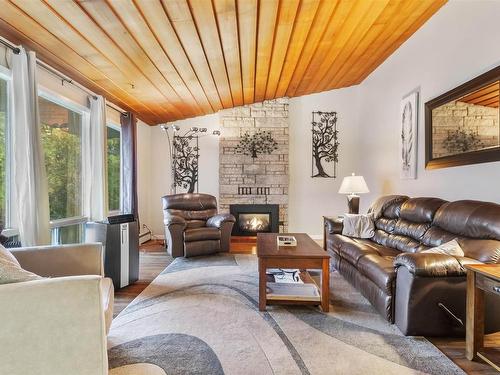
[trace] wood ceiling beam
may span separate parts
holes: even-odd
[[[275,30],[279,9],[280,0],[266,0],[259,2],[258,24],[257,37],[257,57],[255,79],[255,102],[262,102],[265,98],[266,89],[269,73],[270,64],[273,48]]]
[[[301,0],[299,8],[297,18],[291,37],[280,77],[278,83],[275,94],[276,97],[282,97],[286,96],[286,93],[294,72],[306,47],[306,43],[313,30],[312,25],[315,20],[320,8],[320,0]]]
[[[97,94],[105,97],[109,101],[126,111],[139,112],[138,106],[131,106],[129,102],[125,102],[122,97],[117,95],[115,90],[121,91],[119,88],[111,86],[111,89],[106,89],[107,85],[100,86],[79,71],[74,68],[67,66],[65,61],[61,60],[59,57],[52,53],[42,45],[27,37],[22,31],[15,28],[3,19],[0,19],[0,34],[15,44],[22,45],[26,48],[35,51],[41,51],[36,53],[37,58],[48,64],[67,76],[78,82]],[[149,116],[142,116],[140,119],[149,124],[154,124],[153,117]],[[63,81],[60,85],[64,85]]]
[[[246,104],[250,104],[254,102],[255,96],[255,84],[256,62],[257,30],[258,6],[257,0],[237,0],[237,8],[239,33],[240,55],[244,102]]]
[[[159,1],[151,1],[139,0],[135,4],[147,22],[146,22],[150,31],[163,52],[168,58],[176,71],[176,80],[182,83],[183,88],[190,94],[191,98],[187,105],[191,105],[195,104],[198,108],[192,115],[208,114],[212,112],[212,108],[207,96],[195,72],[191,63],[180,42],[170,21],[167,16],[163,7]]]
[[[214,5],[220,37],[224,55],[225,64],[229,80],[233,103],[236,107],[244,104],[243,96],[243,92],[239,41],[239,32],[235,0],[214,0]]]
[[[229,108],[233,107],[233,103],[226,65],[222,49],[220,36],[212,1],[202,0],[190,0],[189,3],[192,15],[206,55],[222,104],[224,108]]]
[[[280,7],[275,33],[274,42],[273,41],[274,46],[272,54],[266,89],[265,96],[266,99],[271,99],[275,97],[276,91],[283,67],[284,61],[289,48],[297,48],[290,45],[290,40],[295,23],[300,1],[298,0],[288,0],[286,7]]]
[[[325,77],[322,81],[315,89],[322,91],[326,90],[333,85],[339,85],[346,75],[348,76],[353,67],[357,64],[370,46],[376,46],[376,40],[384,30],[388,30],[388,25],[395,15],[402,11],[404,3],[403,0],[390,0],[383,10],[373,22],[365,31],[363,35],[358,34],[357,37],[353,37],[349,42],[351,48],[344,49],[337,60],[336,65]]]
[[[364,80],[369,75],[398,48],[434,14],[448,1],[446,0],[421,0],[416,2],[419,6],[419,12],[415,12],[406,17],[400,17],[406,20],[399,30],[391,35],[386,42],[374,55],[376,55],[372,60],[371,64],[359,68],[358,73],[353,73],[349,85],[358,84]],[[408,7],[415,3],[414,1],[406,0]]]
[[[101,71],[105,72],[108,77],[120,85],[120,87],[130,95],[134,95],[134,90],[136,82],[123,74],[111,60],[104,56],[78,32],[61,17],[56,13],[52,11],[48,5],[38,0],[28,1],[12,0],[12,4],[37,23],[37,28],[33,30],[36,33],[41,28],[45,29],[66,45],[71,47],[74,52],[86,60]],[[154,115],[161,115],[161,109],[152,107],[142,101],[141,103],[144,109]]]
[[[306,78],[299,87],[299,93],[303,94],[307,92],[315,92],[316,88],[335,67],[335,63],[337,59],[351,39],[355,41],[358,35],[363,33],[366,29],[367,25],[372,23],[374,18],[374,13],[378,15],[385,6],[387,1],[366,1],[364,2],[355,2],[348,12],[340,14],[338,18],[338,29],[334,32],[330,46],[320,55],[314,57],[313,60],[317,63],[309,65],[309,69],[305,75]]]
[[[76,30],[88,30],[88,32],[80,35],[85,39],[104,56],[114,64],[130,81],[134,88],[135,94],[150,108],[154,109],[155,113],[161,116],[169,111],[174,113],[177,116],[183,116],[177,108],[173,106],[169,99],[144,75],[142,70],[130,59],[128,54],[125,54],[89,15],[72,0],[44,0],[54,14],[55,14]],[[173,94],[173,89],[169,94]],[[179,98],[175,98],[177,103]]]
[[[162,0],[162,4],[173,27],[194,69],[211,105],[213,111],[217,111],[223,108],[220,96],[213,78],[207,58],[200,39],[188,4],[186,0]]]

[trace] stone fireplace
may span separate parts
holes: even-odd
[[[288,98],[282,98],[225,110],[219,112],[221,125],[221,135],[219,147],[219,203],[221,212],[230,212],[230,205],[242,205],[269,206],[276,205],[278,220],[274,231],[286,232],[288,228],[288,196],[289,174],[288,156],[289,152],[288,130],[289,125],[288,116]],[[277,149],[270,154],[259,154],[257,158],[237,153],[236,148],[242,135],[248,132],[252,134],[260,130],[269,132],[278,145]],[[262,226],[263,216],[247,217],[242,215],[242,224]],[[253,231],[251,227],[249,231],[242,230],[249,235]],[[249,213],[262,214],[258,211]]]

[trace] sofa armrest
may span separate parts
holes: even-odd
[[[42,246],[18,248],[10,249],[12,253],[20,263],[21,267],[29,271],[45,277],[57,277],[83,275],[104,275],[103,256],[102,244],[98,243],[84,243],[82,244],[59,245],[53,246]]]
[[[466,276],[466,270],[456,258],[452,256],[443,254],[425,253],[405,253],[397,256],[394,261],[394,265],[396,268],[403,267],[407,268],[409,272],[415,276],[430,277],[447,277]]]
[[[107,374],[107,359],[105,326],[102,303],[100,283],[102,278],[98,276],[74,276],[0,285],[0,302],[2,318],[2,324],[0,328],[0,342],[5,343],[0,351],[0,374],[91,374],[102,375]]]
[[[235,223],[236,219],[235,218],[232,214],[224,213],[226,214],[218,214],[208,219],[206,225],[209,227],[215,227],[220,229],[224,223],[229,222],[231,223]]]
[[[172,257],[177,257],[184,256],[184,241],[183,234],[187,224],[185,219],[178,215],[173,215],[168,213],[164,213],[165,237],[166,242],[167,246],[167,250]]]
[[[236,221],[235,217],[232,214],[227,213],[223,214],[218,214],[212,217],[207,220],[207,227],[214,227],[220,229],[221,235],[220,248],[221,252],[228,252],[230,249],[230,243],[231,235],[234,224]]]
[[[342,234],[343,228],[343,218],[338,217],[334,218],[329,218],[325,217],[325,224],[326,230],[328,234]]]

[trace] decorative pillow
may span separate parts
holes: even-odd
[[[375,229],[373,214],[345,214],[344,217],[342,234],[346,236],[357,238],[373,238]]]
[[[458,256],[462,257],[465,255],[463,250],[457,240],[458,239],[454,239],[450,241],[445,243],[444,243],[439,246],[426,250],[425,250],[420,253],[431,253],[444,254],[454,256]]]
[[[42,277],[30,272],[23,269],[19,264],[16,259],[9,251],[2,247],[0,247],[0,285],[5,284],[21,282],[42,279]]]
[[[0,243],[0,261],[3,259],[14,263],[20,266],[19,262],[17,260],[12,253],[8,250],[2,245]]]

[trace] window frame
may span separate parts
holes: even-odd
[[[12,136],[13,102],[12,98],[13,96],[13,92],[12,71],[8,68],[0,64],[0,79],[1,79],[7,82],[7,106],[6,129],[5,133],[6,141],[6,148],[5,152],[6,158],[6,165],[5,178],[6,182],[5,193],[5,227],[2,232],[2,234],[8,237],[19,235],[19,231],[17,227],[17,219],[14,215],[15,210],[13,206],[14,202],[13,195],[16,191],[13,188],[12,153]]]
[[[106,125],[106,128],[110,128],[116,130],[120,133],[120,188],[119,190],[120,194],[119,200],[120,202],[120,207],[116,210],[110,210],[109,207],[109,201],[108,204],[108,214],[111,215],[115,215],[120,214],[121,210],[121,204],[122,180],[122,175],[121,170],[122,164],[121,151],[122,139],[122,135],[121,126],[116,124],[112,122],[108,122]],[[108,167],[107,162],[107,149],[106,152],[106,168]],[[106,185],[107,187],[110,181],[106,180]],[[106,138],[106,145],[107,143],[107,136]],[[106,179],[107,179],[107,172],[106,174]],[[105,193],[108,194],[108,192]]]
[[[38,97],[42,97],[44,99],[81,115],[82,119],[82,136],[80,141],[82,149],[82,165],[81,198],[82,215],[59,219],[50,220],[51,240],[53,245],[57,245],[58,232],[59,228],[81,224],[80,225],[87,223],[89,218],[83,213],[85,192],[84,191],[85,187],[84,162],[84,150],[83,146],[84,138],[86,133],[85,128],[90,128],[90,109],[69,99],[68,98],[41,85],[38,85]]]

